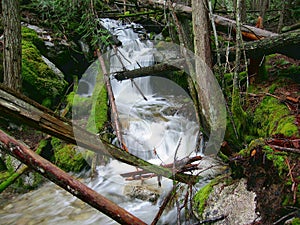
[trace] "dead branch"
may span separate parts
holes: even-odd
[[[200,156],[194,156],[196,157],[188,158],[184,158],[180,160],[178,160],[174,163],[167,164],[165,165],[161,165],[165,168],[172,168],[176,173],[181,172],[187,172],[195,170],[199,169],[198,168],[198,164],[192,164],[192,163],[200,160],[203,158]],[[149,171],[141,170],[137,170],[139,171],[130,172],[121,174],[122,177],[127,178],[125,179],[129,181],[134,180],[141,180],[151,178],[157,176],[157,175],[153,173],[149,173]],[[175,170],[174,168],[175,166]]]
[[[104,60],[101,53],[99,49],[97,49],[97,54],[99,62],[100,62],[101,68],[103,72],[104,80],[106,87],[111,108],[111,113],[113,124],[114,129],[120,145],[122,149],[128,151],[128,150],[125,144],[121,131],[121,125],[119,121],[119,118],[117,109],[114,96],[110,82],[109,74],[108,73],[105,65]]]
[[[160,207],[160,208],[152,222],[151,225],[156,225],[160,218],[163,212],[172,198],[175,196],[177,187],[176,184],[169,192],[167,196],[165,197],[163,202],[161,206]]]
[[[93,134],[71,123],[70,121],[55,114],[50,110],[42,106],[30,99],[7,88],[0,84],[0,112],[12,119],[20,121],[36,129],[61,139],[69,143],[81,146],[94,152],[103,154],[107,156],[112,157],[120,161],[130,165],[139,167],[143,169],[168,178],[173,179],[171,170],[160,166],[154,165],[135,156],[101,139],[95,134]],[[186,174],[176,173],[175,178],[177,181],[190,184],[194,184],[198,181],[198,177]],[[74,132],[81,134],[75,139]]]
[[[25,164],[29,166],[45,177],[75,196],[87,203],[94,208],[95,208],[121,224],[126,224],[130,225],[134,224],[139,225],[147,225],[145,223],[116,204],[112,202],[77,180],[54,165],[29,149],[11,137],[0,130],[0,149],[5,151]]]
[[[275,145],[270,145],[269,143],[269,146],[277,150],[283,151],[291,153],[300,154],[300,150],[295,148],[283,147]]]
[[[219,216],[207,219],[200,221],[197,223],[193,224],[193,225],[208,224],[214,223],[218,221],[224,220],[228,215],[221,215]]]

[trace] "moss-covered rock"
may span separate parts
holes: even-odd
[[[66,81],[59,77],[43,60],[41,54],[38,49],[36,45],[40,44],[39,38],[35,32],[27,28],[22,28],[22,65],[23,87],[23,93],[29,97],[40,103],[44,104],[45,106],[50,107],[59,102],[60,96],[62,96],[67,85]]]
[[[211,181],[211,182],[207,184],[198,191],[194,197],[195,207],[196,207],[195,209],[197,213],[200,217],[202,217],[206,204],[206,200],[208,199],[209,195],[212,191],[213,190],[213,186],[217,184],[218,183],[214,180]]]
[[[59,167],[65,171],[68,172],[72,171],[73,172],[79,172],[88,167],[88,166],[85,160],[82,156],[82,154],[76,151],[76,147],[74,145],[68,144],[62,142],[58,139],[56,138],[52,138],[51,143],[54,150],[54,163]]]

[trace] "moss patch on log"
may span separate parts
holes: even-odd
[[[262,101],[255,111],[253,121],[253,126],[256,130],[258,136],[263,137],[268,137],[277,134],[282,134],[288,137],[295,136],[299,136],[298,128],[295,123],[295,116],[291,115],[289,109],[277,99],[273,97],[266,96]]]

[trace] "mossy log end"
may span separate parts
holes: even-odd
[[[0,112],[13,119],[18,120],[36,129],[61,139],[69,143],[81,146],[92,151],[112,157],[120,161],[130,165],[139,167],[147,171],[155,173],[171,179],[174,179],[180,182],[191,184],[195,184],[198,180],[197,176],[190,175],[182,173],[175,173],[170,169],[155,165],[141,159],[101,139],[95,134],[93,134],[73,124],[69,120],[60,117],[48,109],[21,95],[16,93],[2,85],[0,85]],[[81,134],[75,138],[74,133]]]

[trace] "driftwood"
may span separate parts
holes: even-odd
[[[24,96],[16,93],[0,84],[0,112],[9,117],[15,120],[18,120],[36,129],[61,139],[72,144],[77,144],[96,153],[100,153],[113,158],[130,165],[139,167],[143,169],[160,175],[172,179],[185,183],[194,184],[198,181],[199,177],[181,173],[176,173],[174,177],[171,169],[164,168],[160,166],[154,165],[135,156],[101,139],[96,135],[89,132],[75,125],[72,125],[71,122],[54,114],[52,111],[44,107]],[[81,135],[75,138],[73,133],[75,132]]]
[[[25,146],[21,144],[7,134],[0,130],[0,149],[5,151],[11,155],[15,157],[25,164],[29,166],[39,173],[53,182],[67,191],[100,211],[121,224],[126,224],[130,225],[134,224],[139,225],[145,225],[145,223],[116,204],[107,199],[98,193],[77,180],[62,170],[57,167],[34,152]]]

